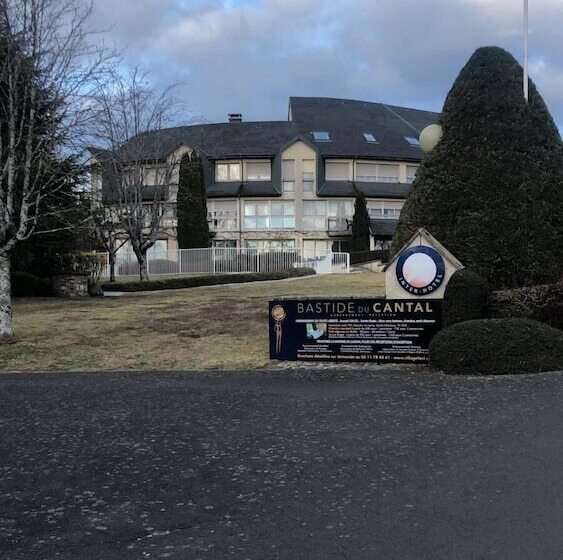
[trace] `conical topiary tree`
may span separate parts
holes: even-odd
[[[496,47],[485,47],[477,50],[460,73],[446,99],[441,118],[443,137],[434,150],[423,160],[403,209],[393,244],[393,251],[397,252],[418,227],[424,226],[464,264],[484,276],[492,287],[512,287],[557,280],[562,275],[563,163],[563,149],[560,135],[542,98],[531,81],[529,85],[529,103],[524,100],[522,89],[523,69],[508,52]]]
[[[201,159],[194,153],[184,155],[180,162],[177,204],[177,235],[179,248],[205,248],[209,246],[210,239],[207,215],[206,193]]]
[[[355,200],[353,221],[352,222],[352,241],[351,245],[352,251],[366,251],[370,249],[370,220],[365,197],[363,193],[358,193]]]

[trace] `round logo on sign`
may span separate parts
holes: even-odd
[[[396,271],[397,280],[404,290],[414,295],[426,295],[438,289],[443,282],[445,275],[445,266],[443,258],[434,248],[420,245],[406,250],[400,255],[397,262]]]

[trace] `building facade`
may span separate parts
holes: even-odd
[[[178,159],[187,151],[195,150],[202,159],[208,202],[208,219],[214,247],[251,247],[262,249],[302,248],[308,251],[348,251],[355,197],[360,191],[366,196],[372,231],[372,248],[384,247],[391,240],[405,198],[409,191],[422,155],[418,142],[419,133],[425,127],[438,121],[439,114],[376,103],[326,98],[292,97],[289,101],[288,121],[258,122],[243,122],[240,115],[232,116],[229,123],[190,126],[154,131],[146,153],[146,186],[149,193],[159,166],[170,158]],[[178,248],[175,232],[174,204],[176,200],[178,171],[172,174],[165,204],[170,227],[154,247],[155,251]],[[101,173],[92,172],[92,191],[104,203],[111,204],[111,197]]]

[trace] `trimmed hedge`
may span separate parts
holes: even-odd
[[[450,374],[491,375],[526,373],[537,373],[544,371],[563,370],[563,332],[537,321],[526,319],[485,319],[456,323],[441,331],[432,339],[430,346],[430,364]]]
[[[390,253],[388,249],[386,250],[363,251],[353,252],[350,253],[350,264],[352,265],[379,260],[380,260],[384,263],[388,262]]]
[[[489,316],[494,317],[510,317],[529,318],[544,322],[555,328],[563,330],[563,283],[525,287],[509,290],[496,291],[491,294]]]
[[[544,101],[531,79],[529,85],[529,103],[522,94],[522,67],[510,53],[497,47],[483,47],[476,50],[460,73],[447,96],[440,118],[444,134],[436,147],[423,158],[402,210],[393,243],[393,251],[397,252],[419,227],[424,227],[466,266],[475,270],[484,277],[492,288],[500,289],[554,282],[560,278],[563,265],[561,234],[563,227],[563,199],[560,194],[563,181],[563,145],[559,131]]]
[[[478,274],[472,270],[468,269],[462,269],[455,272],[447,285],[444,293],[443,310],[443,323],[444,327],[460,322],[484,318],[487,314],[489,290],[486,281]]]
[[[262,273],[247,273],[193,276],[180,277],[146,281],[142,282],[104,283],[101,288],[106,291],[114,291],[129,292],[163,290],[198,287],[203,286],[218,285],[230,283],[241,283],[261,281],[276,280],[313,275],[315,273],[314,269],[308,268],[296,268],[282,271]]]
[[[53,295],[49,279],[45,278],[40,278],[30,273],[15,271],[11,275],[11,295],[15,297],[43,297]]]

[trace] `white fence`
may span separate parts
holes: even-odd
[[[338,253],[327,251],[312,251],[300,249],[286,249],[262,251],[249,248],[209,248],[207,249],[187,249],[160,251],[149,251],[147,256],[148,274],[153,275],[211,274],[230,273],[270,272],[303,267],[314,268],[317,274],[350,273],[350,253]],[[115,277],[139,275],[139,267],[136,256],[133,252],[120,251],[116,256]],[[110,277],[109,258],[104,271],[104,276]]]

